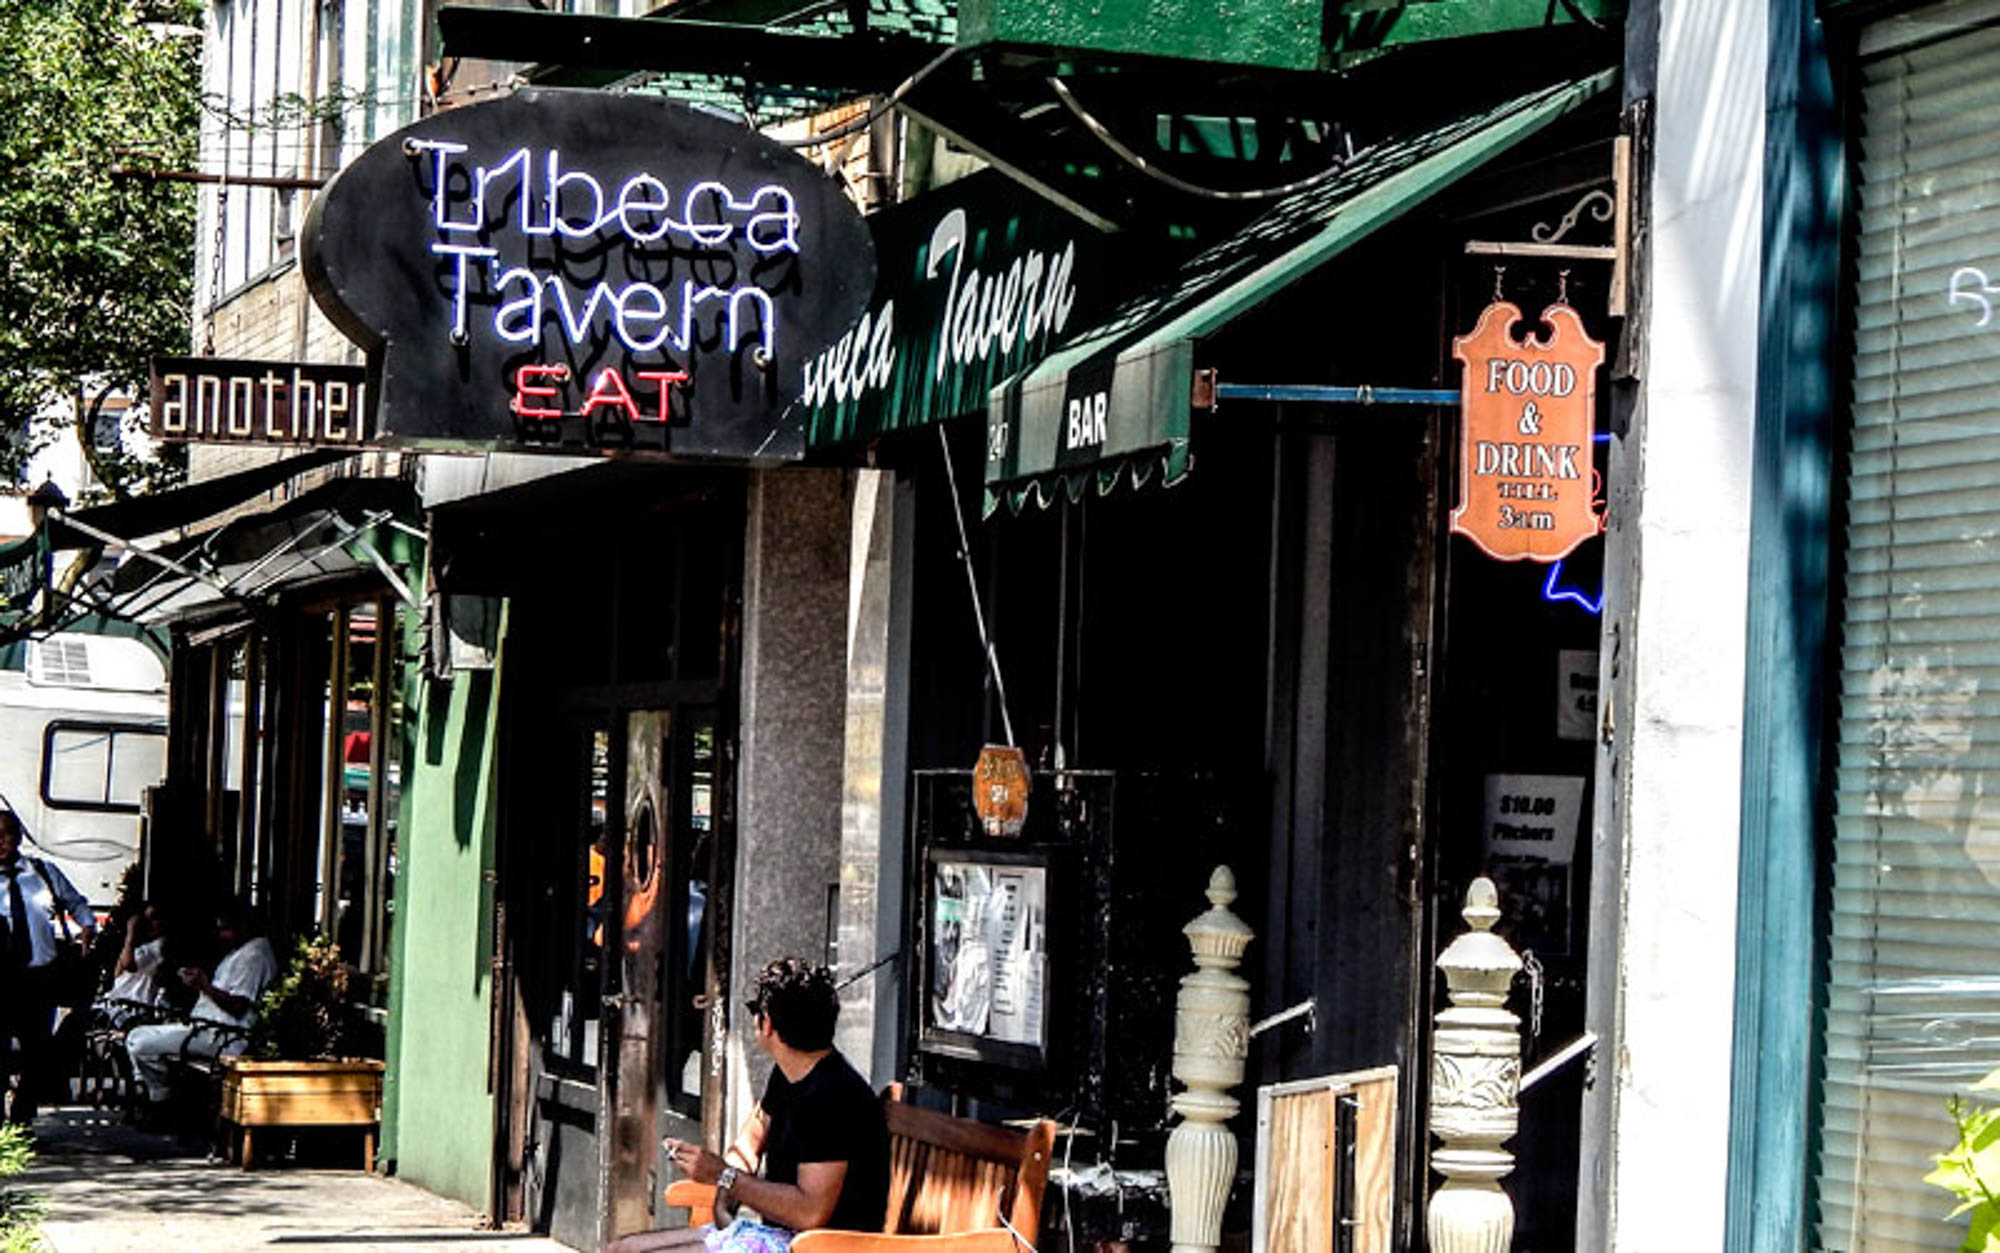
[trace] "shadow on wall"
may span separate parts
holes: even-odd
[[[424,702],[424,762],[427,767],[452,773],[450,825],[459,849],[469,850],[475,844],[477,811],[481,793],[486,784],[487,754],[485,750],[492,709],[493,672],[483,670],[462,672],[451,680],[448,691],[434,683]]]

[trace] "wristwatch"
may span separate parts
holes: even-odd
[[[730,1193],[740,1173],[738,1168],[733,1165],[725,1165],[719,1174],[716,1185],[718,1193]]]

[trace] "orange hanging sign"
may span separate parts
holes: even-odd
[[[985,832],[988,836],[1018,837],[1024,827],[1029,798],[1030,776],[1024,753],[1017,747],[986,745],[982,749],[973,770],[973,804]]]
[[[1512,302],[1497,301],[1484,309],[1472,333],[1454,340],[1454,356],[1463,364],[1459,502],[1450,517],[1453,531],[1465,535],[1490,556],[1500,560],[1557,561],[1602,530],[1592,452],[1596,374],[1604,359],[1604,344],[1589,337],[1575,309],[1560,303],[1545,308],[1541,320],[1553,328],[1546,341],[1529,332],[1518,342],[1511,332],[1524,315]]]

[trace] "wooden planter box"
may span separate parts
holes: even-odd
[[[238,1131],[241,1160],[246,1169],[253,1165],[254,1131],[258,1128],[354,1127],[362,1129],[364,1138],[363,1170],[372,1170],[375,1138],[382,1093],[384,1064],[374,1060],[304,1061],[258,1061],[233,1057],[223,1059],[221,1118]]]

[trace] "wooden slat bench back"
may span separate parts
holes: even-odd
[[[800,1233],[792,1242],[793,1253],[890,1253],[937,1247],[972,1253],[1010,1253],[1031,1247],[1037,1238],[1055,1131],[1053,1123],[1043,1119],[1020,1131],[922,1109],[903,1102],[899,1083],[884,1092],[884,1111],[890,1138],[891,1182],[883,1233],[812,1231]],[[669,1186],[667,1204],[689,1206],[694,1223],[710,1221],[714,1190],[682,1182]]]
[[[894,1098],[893,1090],[884,1107],[891,1140],[891,1181],[886,1233],[904,1235],[925,1235],[968,1231],[995,1226],[1001,1215],[1031,1243],[1036,1237],[1054,1135],[1053,1124],[1042,1122],[1024,1131],[992,1126],[912,1106]]]

